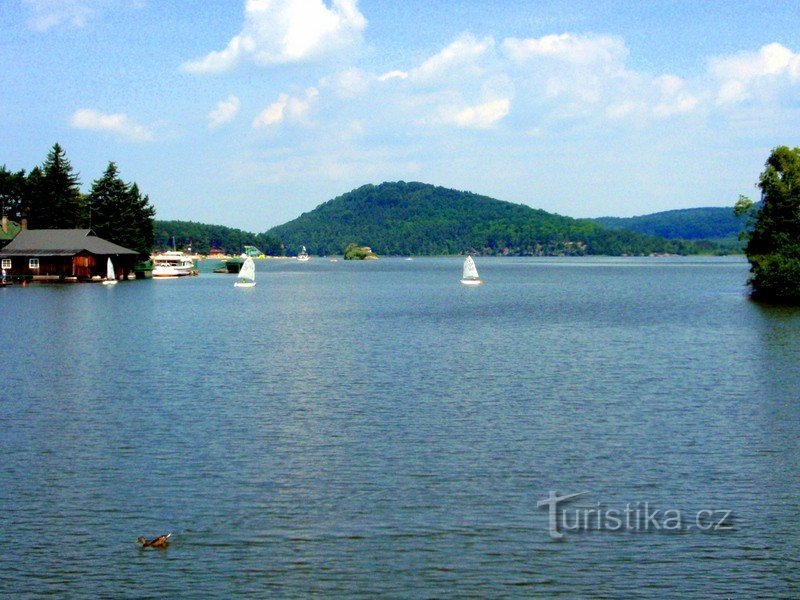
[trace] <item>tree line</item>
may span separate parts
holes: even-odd
[[[761,202],[758,206],[745,196],[741,196],[735,208],[737,216],[747,216],[750,222],[748,232],[743,236],[747,242],[745,252],[751,266],[751,277],[749,281],[754,298],[782,304],[800,305],[800,147],[779,146],[772,151],[765,164],[765,169],[760,176],[758,186],[761,191]]]
[[[168,220],[155,220],[155,227],[154,248],[158,250],[177,249],[202,254],[209,254],[214,248],[228,254],[239,254],[243,252],[245,245],[254,246],[260,249],[264,254],[272,256],[280,256],[285,254],[285,250],[279,240],[273,236],[263,233],[256,234],[234,228],[218,225],[212,225],[188,221]]]
[[[0,169],[0,199],[2,214],[18,222],[26,221],[29,229],[91,229],[100,237],[138,252],[143,256],[149,255],[153,247],[155,210],[147,195],[143,195],[136,183],[126,183],[120,177],[115,162],[110,162],[102,176],[94,181],[88,194],[81,193],[79,175],[75,172],[62,147],[56,142],[41,165],[35,167],[27,173],[23,170],[15,172],[8,170],[4,164]]]

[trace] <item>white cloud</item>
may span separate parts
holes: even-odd
[[[219,101],[214,109],[208,113],[207,117],[209,121],[209,128],[216,128],[233,120],[238,113],[240,106],[240,99],[234,95],[230,95],[226,100]]]
[[[134,141],[152,141],[154,137],[153,133],[145,127],[134,122],[126,114],[107,114],[91,109],[83,108],[75,111],[70,119],[70,125],[77,129],[93,131],[103,131],[118,134],[120,137]]]
[[[97,1],[89,0],[22,0],[31,14],[29,22],[36,30],[45,31],[56,26],[65,25],[76,27],[83,27],[88,19],[95,13]]]
[[[482,40],[477,40],[473,35],[465,34],[460,37],[436,54],[426,60],[418,67],[412,70],[408,75],[412,80],[418,83],[429,82],[439,83],[444,77],[450,79],[457,75],[469,74],[476,75],[480,72],[477,61],[495,46],[492,38],[488,37]],[[392,71],[394,77],[402,77],[401,71]]]
[[[194,73],[215,73],[228,70],[247,58],[260,65],[267,65],[297,62],[318,58],[358,42],[367,22],[358,9],[358,0],[333,0],[330,8],[321,0],[247,0],[245,7],[245,21],[242,31],[233,37],[223,50],[213,51],[201,59],[185,63],[182,69]]]
[[[510,109],[510,99],[504,98],[485,102],[479,105],[465,108],[459,111],[454,115],[453,120],[459,127],[484,129],[490,127],[508,114]]]
[[[280,94],[279,99],[271,104],[258,115],[253,122],[253,127],[256,128],[268,127],[282,122],[287,119],[293,122],[304,122],[312,104],[319,97],[319,91],[315,88],[310,88],[306,91],[305,98],[292,97],[287,94]]]
[[[515,38],[508,38],[503,41],[502,48],[508,58],[514,61],[521,62],[540,59],[553,59],[573,64],[586,65],[602,63],[618,63],[624,60],[628,55],[628,50],[623,40],[613,36],[582,36],[565,33],[557,35],[549,35],[538,38],[519,39]]]
[[[760,90],[782,80],[794,83],[800,80],[800,54],[793,52],[779,43],[772,43],[762,47],[756,52],[742,52],[732,55],[716,57],[709,61],[709,72],[718,82],[717,102],[722,105],[739,103],[754,98],[756,88]]]
[[[653,108],[653,113],[656,117],[663,118],[667,118],[672,116],[691,113],[695,110],[699,102],[698,98],[691,94],[680,94],[671,101],[658,104]]]
[[[654,82],[661,92],[665,94],[675,94],[681,91],[684,87],[685,83],[682,78],[672,75],[662,75],[664,76],[657,77]]]
[[[337,73],[320,81],[320,86],[330,88],[338,98],[349,99],[356,98],[362,96],[366,93],[374,79],[374,78],[358,68],[351,68]]]
[[[612,120],[620,120],[635,114],[639,114],[646,110],[646,106],[643,102],[639,102],[631,100],[624,100],[622,101],[611,105],[605,110],[605,115]]]
[[[400,70],[393,70],[379,76],[378,79],[379,81],[384,82],[393,79],[399,79],[404,80],[408,78],[408,73]]]
[[[39,31],[45,31],[60,26],[79,28],[86,26],[88,22],[95,18],[103,12],[120,5],[132,8],[141,8],[143,3],[139,0],[22,0],[23,5],[27,8],[29,15],[28,21],[31,27]]]

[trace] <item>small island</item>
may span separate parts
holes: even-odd
[[[344,260],[374,260],[378,259],[378,255],[373,252],[369,246],[361,246],[351,243],[346,247],[344,254]]]

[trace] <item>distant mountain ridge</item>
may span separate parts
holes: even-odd
[[[465,191],[459,191],[423,183],[398,181],[363,186],[329,201],[287,223],[270,229],[267,234],[281,241],[290,254],[304,244],[312,254],[340,254],[349,243],[370,247],[379,254],[402,255],[426,255],[472,253],[482,254],[543,255],[694,253],[700,251],[693,243],[650,236],[620,229],[611,230],[590,219],[575,219]]]
[[[745,224],[742,218],[735,216],[732,207],[704,207],[696,208],[671,210],[626,218],[622,217],[601,217],[593,220],[609,229],[634,231],[641,234],[658,236],[668,239],[703,240],[737,239],[739,232],[743,230]]]

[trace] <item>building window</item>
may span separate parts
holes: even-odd
[[[4,258],[3,260],[2,258],[2,263],[0,266],[0,268],[5,269],[11,269],[11,259]]]
[[[30,258],[29,261],[29,268],[32,269],[39,269],[39,259],[37,258]]]

